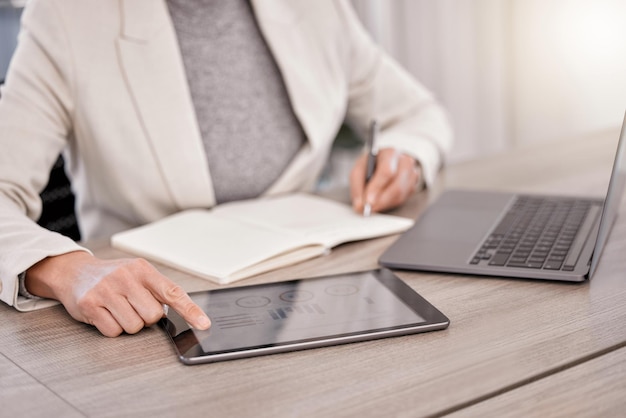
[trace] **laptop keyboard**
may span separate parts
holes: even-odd
[[[469,264],[486,264],[490,266],[572,271],[583,247],[585,235],[582,239],[576,239],[580,230],[590,231],[596,217],[586,217],[590,210],[597,211],[598,207],[589,201],[573,199],[559,199],[525,196],[519,196],[497,226],[486,239]]]

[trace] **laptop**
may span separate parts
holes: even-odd
[[[448,190],[424,212],[412,228],[407,231],[381,255],[378,262],[387,268],[398,269],[579,282],[592,277],[596,269],[603,249],[616,218],[626,182],[626,118],[625,114],[607,193],[604,200],[561,196],[531,195],[484,191]]]

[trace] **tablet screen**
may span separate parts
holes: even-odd
[[[378,270],[340,275],[192,293],[191,298],[206,311],[212,321],[211,329],[204,331],[193,330],[174,312],[168,313],[164,326],[173,339],[182,361],[189,362],[212,361],[348,342],[404,333],[408,331],[419,332],[420,326],[433,325],[434,308],[390,272]],[[447,326],[447,321],[439,312],[438,320]]]

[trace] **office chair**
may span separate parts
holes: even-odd
[[[40,194],[43,206],[42,213],[37,223],[42,226],[52,231],[58,232],[71,238],[76,241],[80,241],[80,234],[74,208],[75,201],[75,197],[71,189],[71,184],[65,173],[63,156],[60,155],[51,170],[48,183],[44,189]]]
[[[74,208],[75,197],[71,189],[71,184],[65,173],[63,156],[60,155],[51,170],[48,183],[40,194],[42,201],[42,213],[37,223],[45,228],[62,234],[71,238],[76,241],[80,240],[80,234]],[[0,87],[4,83],[0,78]]]

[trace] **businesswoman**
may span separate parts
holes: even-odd
[[[358,159],[350,179],[354,210],[361,211],[367,202],[377,212],[402,204],[421,181],[429,186],[450,146],[451,134],[445,115],[430,93],[373,44],[346,0],[227,0],[30,0],[24,12],[18,46],[10,66],[0,100],[0,300],[21,310],[32,310],[60,302],[75,319],[95,326],[105,336],[136,332],[156,322],[163,314],[162,304],[167,303],[196,328],[208,328],[210,321],[182,290],[142,259],[99,260],[76,242],[35,225],[42,206],[38,195],[46,183],[49,170],[60,151],[64,151],[77,200],[77,215],[84,240],[101,238],[188,208],[209,207],[224,201],[312,189],[325,163],[334,137],[345,119],[362,131],[373,117],[381,124],[377,169],[370,183],[364,184],[365,160]]]

